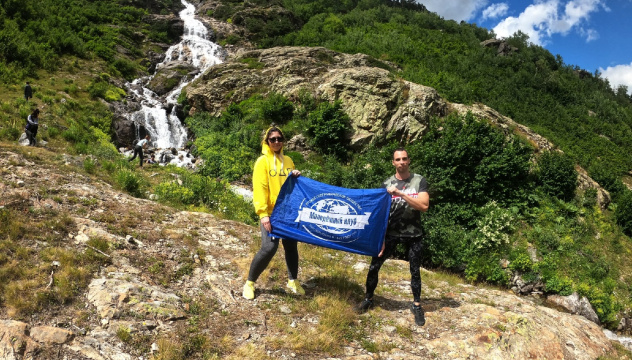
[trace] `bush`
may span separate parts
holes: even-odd
[[[292,119],[294,110],[293,104],[286,98],[283,95],[275,93],[271,93],[262,104],[263,115],[265,119],[269,120],[271,122],[279,124],[284,124],[288,121]]]
[[[523,249],[515,251],[511,253],[509,268],[514,271],[518,271],[524,273],[530,272],[533,268],[533,263],[528,253]]]
[[[433,204],[445,203],[462,204],[479,207],[493,200],[502,205],[519,205],[526,207],[528,193],[531,186],[529,173],[532,150],[515,137],[507,137],[501,131],[482,121],[478,121],[473,115],[469,113],[465,116],[450,116],[444,122],[434,121],[431,130],[423,137],[422,142],[408,146],[408,152],[411,159],[411,170],[424,175],[428,180]]]
[[[559,295],[566,296],[572,294],[573,288],[573,283],[571,279],[565,276],[560,277],[558,276],[554,276],[545,279],[545,289],[547,292],[561,294]]]
[[[544,193],[555,197],[565,201],[570,201],[574,196],[578,181],[577,179],[578,175],[573,162],[569,157],[562,153],[556,152],[544,152],[538,160],[538,167],[537,171],[539,184]]]
[[[615,215],[616,221],[622,229],[625,234],[632,237],[632,191],[626,190],[620,197],[615,211]]]
[[[166,182],[158,185],[155,189],[155,193],[160,200],[168,203],[185,204],[185,205],[192,204],[195,199],[193,191],[189,189],[174,182]]]
[[[468,281],[484,281],[501,285],[506,285],[509,281],[509,275],[500,265],[500,257],[498,253],[489,253],[481,254],[477,256],[470,257],[465,272],[465,276]]]
[[[348,143],[347,134],[350,130],[350,119],[342,109],[340,102],[331,103],[323,102],[313,111],[309,115],[308,119],[307,134],[311,139],[311,145],[322,153],[336,156],[339,160],[345,160],[347,157],[347,147]]]
[[[88,88],[88,92],[92,98],[105,98],[107,92],[109,87],[109,83],[99,80],[94,80],[89,84]]]
[[[474,239],[473,246],[479,250],[487,248],[496,248],[509,242],[509,234],[513,229],[512,221],[515,219],[509,211],[498,206],[495,201],[491,201],[479,210],[479,219],[476,220],[476,235]]]
[[[21,129],[20,129],[13,127],[8,127],[0,130],[0,139],[3,139],[11,141],[17,141],[20,137],[22,133]]]
[[[143,189],[145,186],[143,178],[139,175],[129,170],[125,169],[121,169],[115,173],[115,180],[119,187],[135,197],[143,197]]]
[[[593,165],[589,170],[589,175],[596,181],[611,194],[613,201],[618,202],[618,198],[626,192],[627,188],[623,183],[617,174],[613,171],[612,167],[602,164],[597,165]]]
[[[96,163],[92,157],[87,157],[83,162],[83,167],[85,171],[89,174],[94,174],[95,172]]]

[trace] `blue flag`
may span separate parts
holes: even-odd
[[[281,189],[271,216],[272,236],[295,240],[328,248],[377,257],[381,249],[387,227],[391,201],[391,195],[384,189],[348,189],[325,184],[302,176],[298,177],[290,176],[285,182]]]

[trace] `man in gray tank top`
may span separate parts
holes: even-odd
[[[399,148],[394,151],[392,163],[397,171],[382,184],[392,197],[388,226],[384,243],[380,254],[372,259],[366,282],[366,293],[365,300],[355,309],[360,313],[365,312],[373,306],[373,294],[378,282],[378,274],[382,265],[387,258],[391,257],[399,244],[403,244],[408,247],[408,251],[411,279],[411,288],[414,300],[411,307],[417,325],[421,326],[425,325],[425,315],[420,303],[421,287],[421,280],[420,273],[423,232],[420,214],[428,210],[429,204],[428,183],[424,177],[409,171],[410,160],[407,151],[403,148]]]

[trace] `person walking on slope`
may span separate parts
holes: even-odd
[[[39,118],[38,118],[40,111],[39,109],[35,109],[27,118],[27,124],[26,122],[25,132],[29,141],[29,146],[36,146],[36,137],[38,130],[39,122],[38,124]]]
[[[28,102],[29,99],[32,98],[32,89],[29,82],[27,81],[25,86],[24,89],[24,96],[26,101]]]
[[[142,139],[135,144],[134,149],[133,157],[128,160],[130,162],[134,160],[137,156],[138,155],[139,156],[140,166],[141,168],[143,165],[143,160],[144,158],[143,149],[147,148],[150,139],[150,135],[148,134],[147,134],[144,139]]]
[[[277,251],[280,239],[283,244],[287,269],[289,278],[287,286],[294,294],[305,295],[304,291],[297,279],[299,258],[296,241],[288,239],[282,239],[271,237],[272,228],[270,220],[281,187],[289,175],[296,177],[300,176],[300,171],[295,169],[292,159],[283,154],[283,147],[284,137],[282,131],[273,124],[265,133],[262,142],[262,154],[255,163],[253,174],[253,202],[256,212],[260,219],[261,239],[261,248],[254,257],[251,263],[247,280],[243,288],[243,297],[250,300],[255,298],[255,289],[254,285],[260,275],[265,269]]]
[[[411,306],[411,310],[414,315],[415,323],[420,326],[425,325],[425,316],[421,304],[421,279],[420,272],[423,231],[421,223],[421,212],[426,212],[429,207],[428,183],[424,177],[409,171],[410,160],[407,151],[403,148],[399,148],[394,151],[392,163],[396,170],[395,175],[387,179],[383,184],[392,198],[389,221],[383,246],[378,256],[372,258],[366,281],[366,293],[364,301],[356,308],[356,312],[363,313],[373,306],[373,295],[378,283],[379,270],[387,258],[391,257],[399,244],[403,244],[408,246],[409,263],[411,276],[411,288],[414,300]]]

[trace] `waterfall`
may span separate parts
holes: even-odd
[[[187,140],[186,130],[176,115],[175,110],[178,96],[186,85],[203,74],[205,70],[214,65],[222,62],[221,54],[222,50],[220,46],[208,40],[208,30],[194,15],[195,7],[184,0],[180,0],[185,7],[179,14],[184,23],[184,33],[179,43],[170,47],[167,51],[164,61],[156,65],[156,72],[170,62],[175,61],[181,61],[189,63],[199,70],[196,76],[190,79],[184,77],[180,84],[163,98],[145,87],[156,74],[134,80],[129,87],[141,100],[141,109],[127,116],[135,123],[137,130],[142,124],[148,132],[152,140],[151,145],[158,148],[182,148]]]

